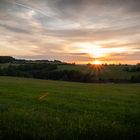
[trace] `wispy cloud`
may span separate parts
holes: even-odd
[[[112,61],[113,58],[115,62],[136,63],[140,61],[140,7],[140,0],[124,0],[126,1],[118,0],[51,0],[0,0],[0,32],[1,30],[0,39],[0,55],[13,55],[17,57],[52,59],[60,59],[64,61],[74,61],[78,62],[82,61],[84,62],[93,60],[95,56],[91,56],[90,53],[95,54],[96,49],[96,45],[100,46],[100,52],[108,49],[108,57],[101,57],[97,59],[104,59],[104,61]],[[116,50],[125,48],[123,51],[118,53]],[[74,44],[81,44],[81,46],[77,46]],[[83,52],[82,47],[86,50],[87,51]],[[91,44],[90,47],[85,44]]]

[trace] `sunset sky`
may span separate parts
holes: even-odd
[[[95,62],[110,63],[124,63],[135,64],[140,62],[140,0],[0,0],[0,55],[8,55],[13,56],[17,58],[36,59],[47,59],[52,60],[57,59],[63,61],[81,63]]]

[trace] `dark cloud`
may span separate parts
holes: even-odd
[[[135,61],[140,62],[140,58],[139,53],[120,53],[122,54],[118,53],[113,53],[115,54],[111,54],[110,57],[106,58],[103,58],[104,61],[115,61],[113,62],[118,61],[123,62],[124,60],[127,61]]]
[[[28,34],[32,32],[29,30],[16,27],[13,27],[9,25],[5,25],[0,23],[0,26],[6,29],[7,30],[8,30],[15,33],[15,32],[19,34],[23,33],[24,34]]]
[[[73,14],[73,16],[77,15],[81,16],[83,14],[87,14],[86,16],[90,15],[88,14],[94,15],[95,12],[98,15],[105,13],[104,14],[111,12],[115,13],[114,12],[114,11],[118,12],[118,10],[122,10],[122,12],[130,12],[139,13],[140,11],[140,1],[138,0],[48,0],[48,4],[53,8],[61,13],[62,13],[62,15],[66,14],[70,15]]]
[[[89,55],[86,53],[70,53],[68,54],[75,55],[80,56],[78,55],[82,56]]]

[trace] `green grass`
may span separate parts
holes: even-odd
[[[109,66],[102,66],[98,68],[94,67],[90,69],[94,75],[95,73],[98,79],[98,77],[100,78],[107,79],[111,78],[116,79],[129,79],[132,77],[130,76],[135,76],[140,75],[140,72],[129,72],[123,70],[125,69],[123,68],[128,67],[128,66],[120,66],[116,65],[112,66],[111,65]],[[129,67],[133,67],[131,66],[129,66]]]
[[[140,84],[89,84],[66,82],[54,81],[26,79],[22,78],[0,77],[0,139],[4,139],[13,140],[17,139],[20,140],[30,140],[34,139],[41,140],[52,140],[57,139],[64,140],[82,140],[99,139],[104,140],[114,139],[118,140],[123,139],[125,140],[130,139],[140,139]],[[45,97],[44,101],[39,101],[39,97],[40,97],[46,93],[48,93],[47,97]]]
[[[131,65],[127,66],[123,65],[118,66],[120,65],[113,65],[115,66],[110,65],[106,66],[90,66],[90,68],[85,65],[58,65],[58,70],[73,70],[80,71],[86,73],[93,73],[94,76],[95,74],[95,78],[98,79],[100,78],[105,79],[125,79],[129,80],[132,76],[135,76],[140,75],[140,72],[130,72],[124,71],[124,68],[128,67],[132,67]]]

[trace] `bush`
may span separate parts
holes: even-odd
[[[136,76],[132,76],[130,80],[130,82],[137,83],[139,83],[140,81],[140,75]]]

